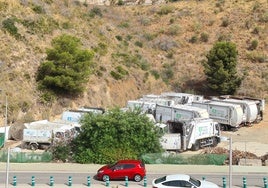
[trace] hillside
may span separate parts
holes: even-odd
[[[156,5],[118,6],[97,6],[70,0],[63,1],[47,0],[0,0],[0,20],[1,24],[0,35],[0,71],[1,88],[8,98],[8,123],[16,123],[27,122],[40,119],[47,119],[61,114],[63,110],[83,106],[105,107],[124,106],[127,100],[134,99],[150,93],[158,94],[164,91],[193,92],[204,95],[208,95],[205,83],[205,78],[201,62],[214,43],[220,40],[230,40],[236,44],[239,55],[238,68],[239,75],[244,76],[244,80],[237,94],[268,99],[268,4],[267,0],[244,0],[240,1],[208,0],[199,1],[191,0]],[[60,98],[49,104],[41,104],[40,94],[36,88],[35,76],[37,69],[41,62],[45,60],[46,54],[46,48],[51,48],[51,40],[64,33],[80,38],[84,48],[95,51],[95,67],[87,85],[87,89],[83,95],[77,98]],[[111,70],[118,74],[122,79],[116,79],[111,74]],[[12,32],[8,31],[11,26],[3,23],[13,24],[17,30],[13,28]],[[127,74],[121,74],[120,69],[126,70]],[[2,105],[1,114],[4,114],[4,105]]]

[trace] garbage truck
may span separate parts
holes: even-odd
[[[208,146],[215,147],[220,141],[220,137],[221,135],[219,123],[215,122],[213,119],[207,118],[195,118],[190,120],[176,121],[169,121],[164,128],[163,123],[160,128],[164,133],[162,137],[160,138],[160,142],[163,148],[167,151],[176,151],[180,152],[188,150],[192,150],[195,151]]]
[[[187,120],[195,118],[209,118],[209,115],[206,109],[196,107],[188,105],[175,105],[171,106],[159,105],[157,103],[155,113],[155,120],[158,122],[166,123],[168,121],[174,121]]]

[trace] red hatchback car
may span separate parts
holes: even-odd
[[[125,179],[126,175],[127,176],[129,180],[133,180],[137,182],[141,181],[144,177],[146,174],[145,164],[140,160],[119,160],[114,164],[110,165],[106,165],[100,168],[97,173],[97,179],[105,181],[109,178],[109,180],[116,180]]]

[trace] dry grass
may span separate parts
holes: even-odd
[[[98,6],[78,4],[73,1],[54,1],[50,4],[40,1],[20,1],[12,0],[8,1],[0,0],[0,22],[9,17],[15,17],[19,20],[16,24],[19,34],[23,36],[23,40],[17,40],[2,29],[0,35],[5,37],[0,37],[1,71],[0,78],[2,82],[0,87],[8,91],[9,95],[11,108],[9,114],[15,114],[14,121],[21,119],[29,113],[38,119],[59,113],[60,103],[56,103],[49,106],[42,106],[38,101],[38,94],[35,81],[35,73],[39,64],[45,59],[45,51],[53,38],[63,33],[67,33],[79,37],[85,48],[94,49],[101,43],[107,45],[107,54],[96,54],[96,66],[101,74],[91,76],[85,94],[62,108],[71,108],[83,105],[108,107],[116,105],[123,106],[127,100],[137,98],[144,94],[153,93],[157,94],[163,91],[171,90],[184,92],[196,90],[197,86],[199,90],[204,91],[202,84],[205,78],[200,63],[216,41],[223,38],[236,43],[239,54],[238,73],[245,76],[244,82],[237,93],[250,96],[267,98],[268,84],[267,80],[268,70],[268,21],[268,5],[267,0],[220,1],[210,0],[197,1],[193,0],[182,1],[160,5],[144,6],[122,6],[116,7]],[[161,79],[157,80],[137,65],[141,62],[137,60],[129,60],[122,62],[112,56],[119,53],[123,53],[132,56],[138,55],[150,64],[149,70],[157,70],[160,74],[171,70],[175,75],[167,79],[165,84]],[[110,72],[118,65],[123,66],[131,74],[122,80],[116,81],[110,76]],[[253,51],[265,61],[262,62],[256,61],[247,54],[252,53],[248,48],[252,40],[258,41],[258,47]],[[31,106],[29,111],[22,113],[17,105],[23,101]],[[24,21],[30,21],[40,24],[35,29],[25,26]],[[45,13],[38,14],[32,9],[37,6],[43,7]],[[98,8],[102,15],[89,16],[94,8]],[[201,36],[206,32],[208,40],[204,42]],[[143,47],[134,44],[138,41]],[[31,77],[26,79],[24,75],[28,75]],[[116,38],[122,38],[121,42]],[[192,38],[195,42],[189,42]]]

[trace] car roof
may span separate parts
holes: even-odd
[[[190,176],[185,174],[173,174],[171,175],[167,175],[166,177],[166,181],[175,180],[179,180],[177,179],[182,180],[188,181],[190,178]]]
[[[141,163],[141,161],[139,160],[119,160],[118,163]]]

